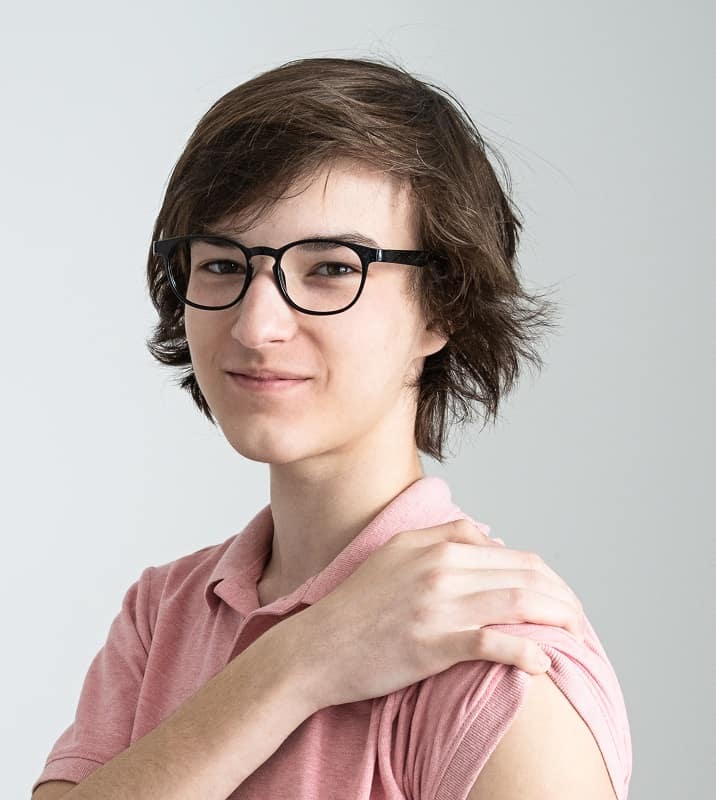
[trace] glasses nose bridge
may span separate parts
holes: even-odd
[[[281,249],[274,248],[267,246],[257,246],[252,248],[247,248],[246,252],[247,254],[247,259],[252,268],[254,263],[254,256],[261,255],[261,256],[266,255],[271,257],[271,262],[270,266],[272,267],[280,261]]]
[[[274,248],[267,246],[258,246],[251,248],[245,248],[246,257],[249,268],[249,275],[247,284],[244,290],[248,290],[248,286],[253,280],[257,272],[254,266],[254,256],[269,256],[270,260],[268,264],[268,268],[281,294],[285,300],[284,290],[282,286],[282,279],[275,267],[279,264],[282,253],[285,248]]]

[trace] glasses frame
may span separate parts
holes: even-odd
[[[302,313],[314,315],[333,315],[350,309],[360,298],[367,276],[370,263],[395,263],[413,266],[427,266],[437,258],[434,253],[421,250],[394,250],[370,247],[352,242],[328,237],[315,237],[297,240],[278,248],[265,246],[247,247],[237,240],[228,237],[211,234],[191,234],[152,241],[152,254],[161,257],[171,289],[180,301],[195,308],[211,311],[220,311],[234,306],[245,296],[254,274],[251,258],[256,255],[268,255],[274,258],[273,273],[275,281],[283,298],[289,305]],[[282,255],[292,246],[314,241],[329,242],[350,248],[359,256],[362,266],[362,273],[360,287],[354,299],[349,305],[335,311],[314,311],[302,308],[293,301],[287,293],[284,274],[280,267]],[[227,243],[239,248],[245,255],[247,267],[246,281],[241,292],[234,302],[221,306],[208,306],[191,302],[182,296],[176,285],[170,267],[170,258],[175,248],[181,243],[198,239],[210,242]]]

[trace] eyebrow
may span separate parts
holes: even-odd
[[[310,238],[337,239],[363,245],[374,248],[378,248],[377,243],[369,237],[357,231],[348,231],[343,233],[331,234],[324,234],[318,233],[309,235],[303,238]]]
[[[378,245],[374,240],[362,233],[357,231],[348,231],[346,232],[333,234],[319,233],[314,233],[301,237],[301,239],[317,239],[340,240],[363,245],[377,249]],[[208,233],[217,236],[231,239],[236,238],[232,232],[213,229],[208,229]]]

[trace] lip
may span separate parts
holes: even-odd
[[[293,379],[274,379],[268,380],[256,379],[242,374],[227,372],[227,374],[233,384],[240,388],[261,393],[277,393],[289,391],[294,388],[308,382],[311,378]]]

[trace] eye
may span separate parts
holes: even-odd
[[[235,269],[238,268],[244,268],[240,265],[235,263],[236,262],[223,260],[224,261],[216,261],[208,262],[200,266],[199,269],[204,270],[212,274],[216,275],[223,274],[230,274],[227,272],[221,271],[217,272],[210,269],[209,268],[217,265],[230,267]]]
[[[330,268],[337,268],[342,269],[350,271],[348,272],[344,272],[339,274],[346,275],[351,273],[349,272],[360,273],[360,271],[347,264],[335,263],[325,263],[318,266],[314,272],[325,267]],[[331,277],[328,275],[324,275],[324,277]]]

